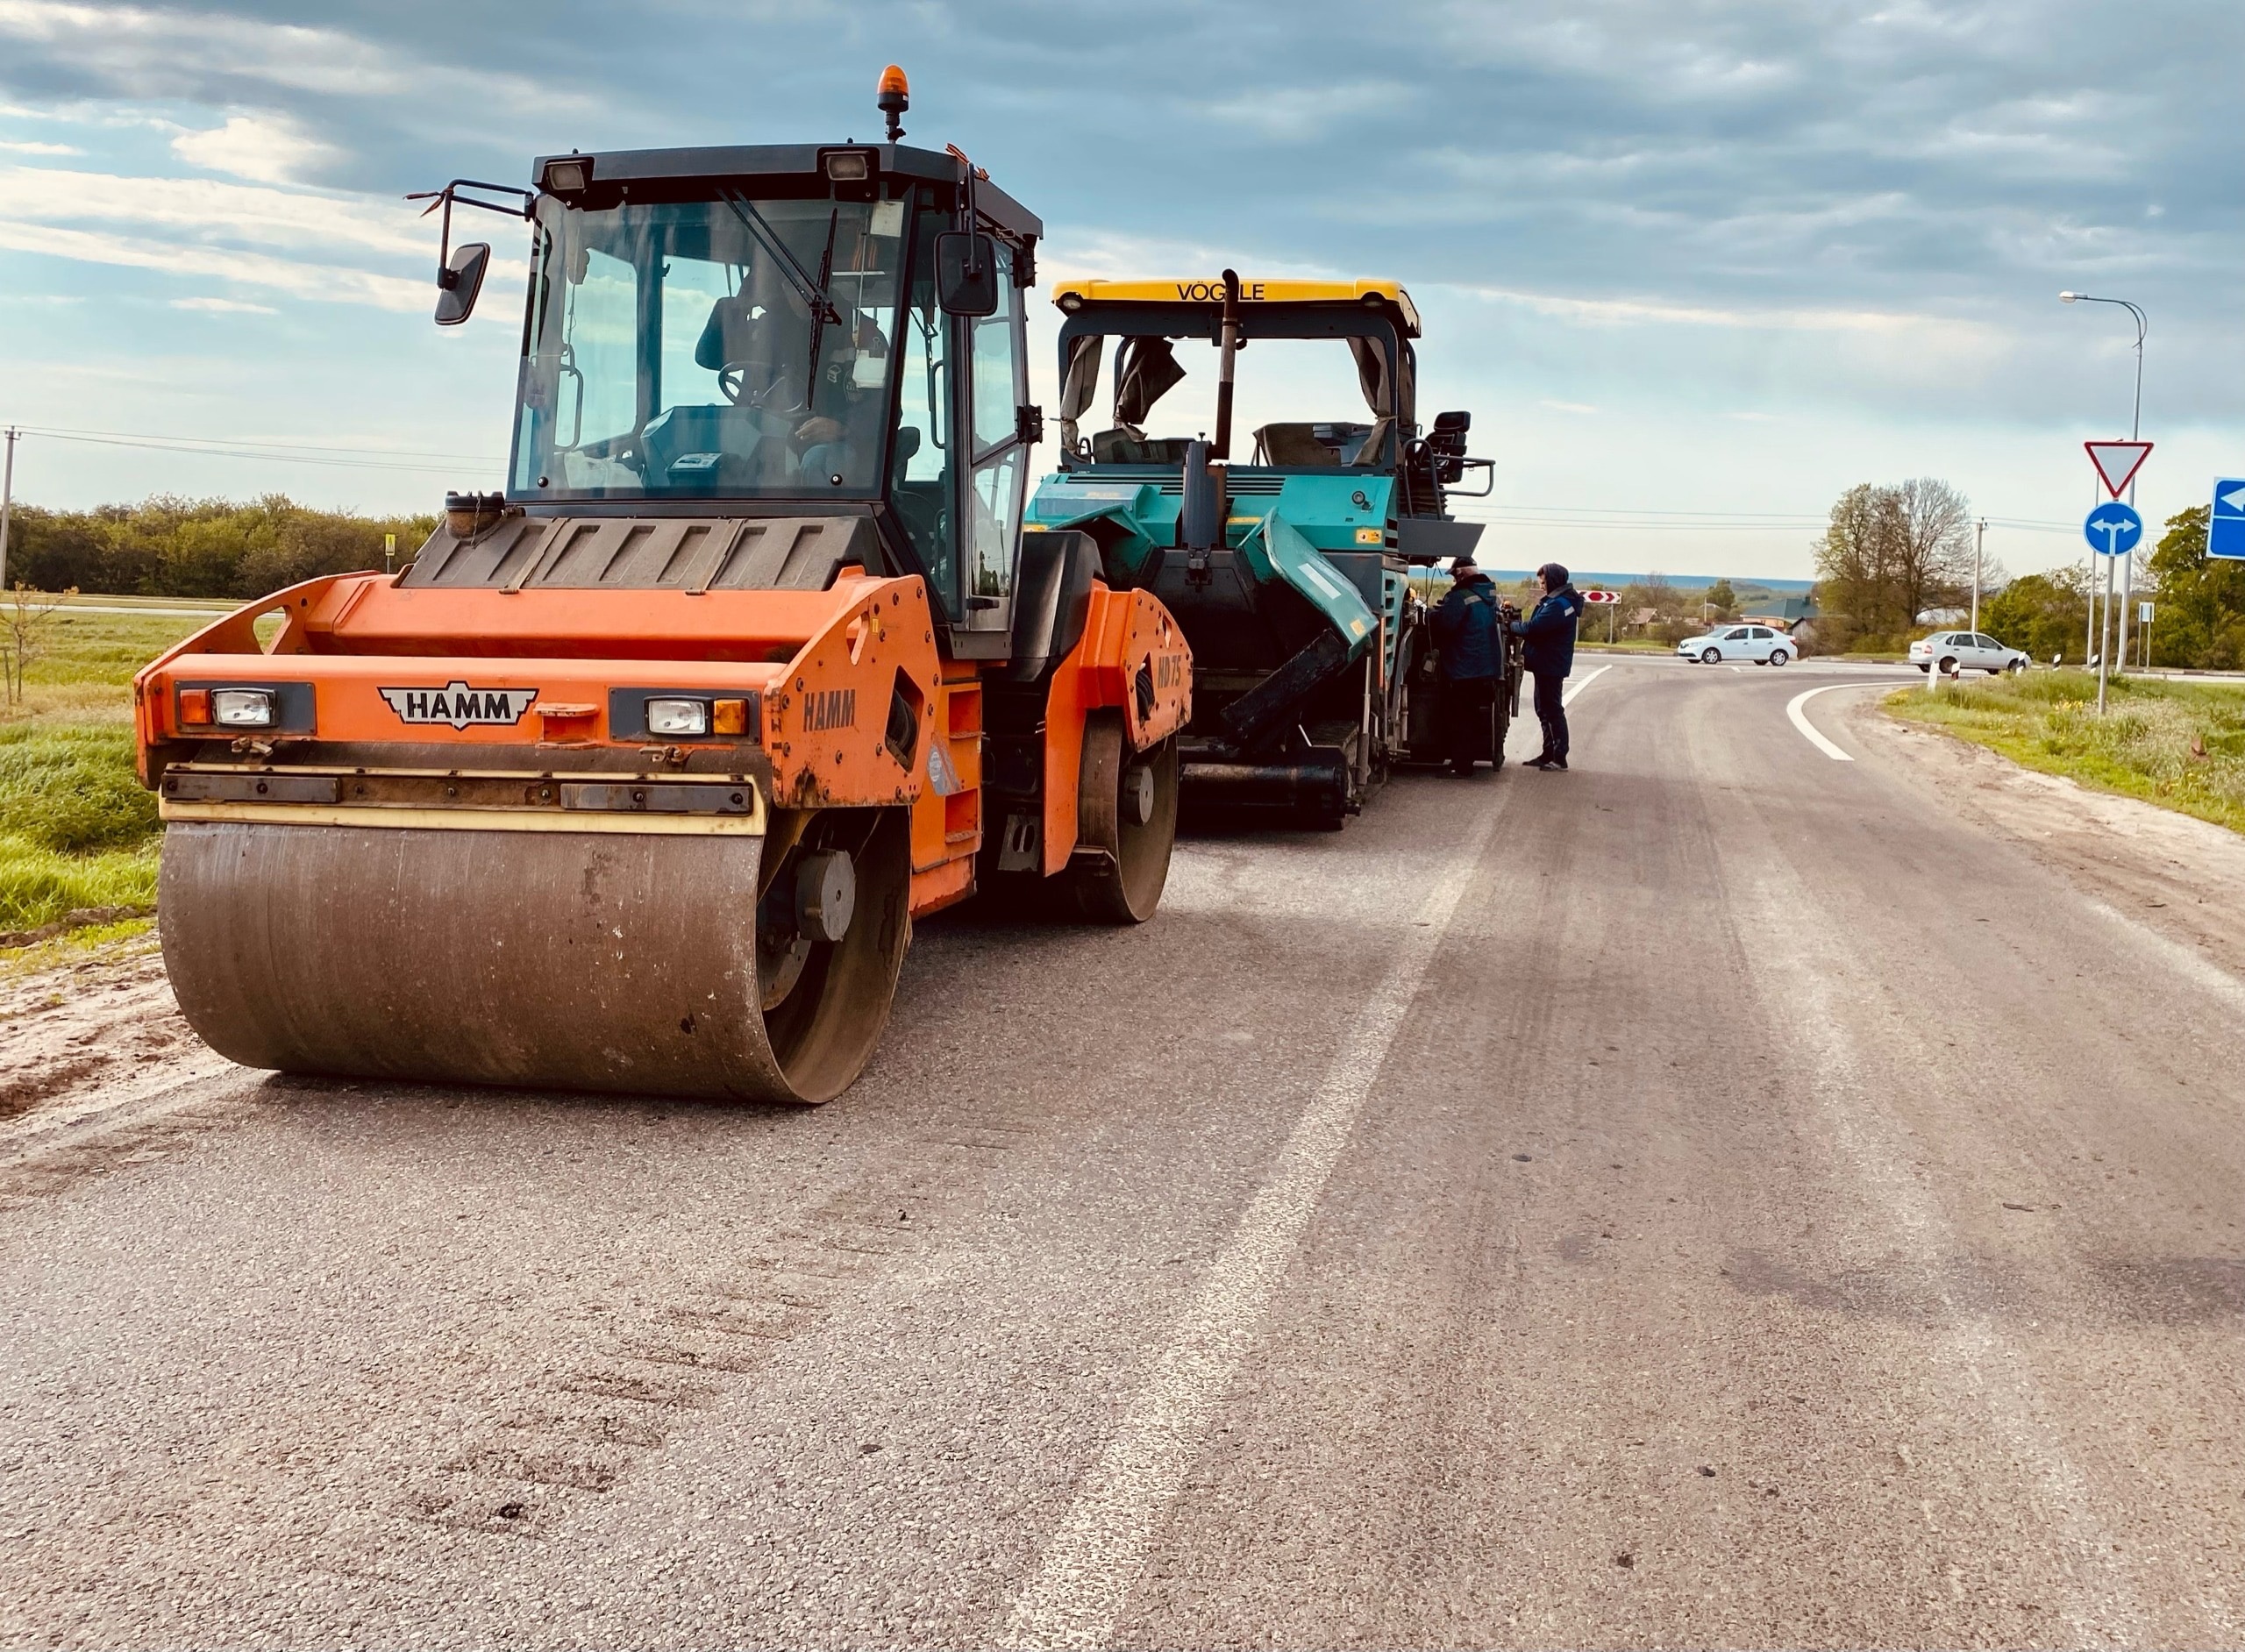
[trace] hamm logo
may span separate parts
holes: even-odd
[[[856,721],[855,688],[811,691],[805,702],[803,723],[806,732],[817,732],[837,728],[854,728]]]
[[[497,689],[477,688],[456,680],[441,687],[383,687],[377,690],[402,721],[409,724],[447,724],[459,730],[473,724],[516,724],[538,698],[536,688]]]

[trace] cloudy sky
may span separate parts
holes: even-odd
[[[274,489],[357,509],[431,505],[445,486],[497,483],[519,324],[520,263],[501,267],[468,327],[440,334],[428,322],[434,235],[398,197],[459,174],[515,182],[538,151],[873,137],[873,82],[892,59],[912,74],[911,142],[958,142],[1048,223],[1044,273],[1394,274],[1425,312],[1421,409],[1470,408],[1478,451],[1499,462],[1487,562],[1805,577],[1815,523],[1852,482],[1942,475],[1992,519],[1989,546],[2014,573],[2075,559],[2092,483],[2078,442],[2127,432],[2135,332],[2124,311],[2056,302],[2061,288],[2130,297],[2149,311],[2143,432],[2158,442],[2139,502],[2155,518],[2205,498],[2212,475],[2245,467],[2245,146],[2238,139],[2245,11],[2235,0],[1485,0],[1066,6],[933,0],[638,0],[634,5],[409,0],[147,7],[69,0],[0,0],[0,421],[230,446],[190,452],[29,435],[18,454],[18,495],[48,504]]]

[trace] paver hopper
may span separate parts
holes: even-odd
[[[1326,826],[1339,826],[1395,759],[1435,754],[1440,680],[1408,572],[1472,551],[1481,527],[1450,516],[1450,492],[1487,462],[1465,456],[1469,415],[1445,411],[1422,432],[1414,406],[1420,317],[1408,293],[1393,281],[1243,281],[1228,270],[1221,280],[1063,281],[1059,286],[1060,469],[1043,479],[1030,505],[1032,521],[1093,535],[1115,586],[1155,592],[1191,640],[1196,676],[1194,719],[1180,744],[1187,800],[1280,808]],[[1236,361],[1268,340],[1326,341],[1365,395],[1364,418],[1267,424],[1253,431],[1252,459],[1231,459]],[[1156,402],[1188,376],[1182,357],[1197,353],[1213,368],[1214,400],[1191,424],[1214,436],[1150,437],[1144,428]],[[1111,374],[1112,428],[1086,436],[1080,428],[1099,398],[1108,339],[1117,341]],[[1496,716],[1509,715],[1514,684],[1497,694]]]
[[[135,682],[142,774],[167,819],[159,912],[165,958],[183,1011],[213,1048],[248,1065],[312,1072],[819,1102],[852,1083],[880,1038],[914,920],[999,879],[1034,884],[1094,920],[1142,922],[1159,901],[1177,815],[1177,732],[1190,717],[1191,659],[1179,627],[1151,593],[1114,589],[1087,536],[1019,529],[1038,410],[1028,403],[1023,304],[1042,225],[959,155],[902,146],[902,75],[883,77],[888,142],[554,155],[524,191],[457,182],[443,190],[438,321],[467,318],[490,249],[450,245],[456,205],[517,212],[531,224],[531,282],[509,483],[503,494],[460,495],[404,573],[319,579],[247,606],[155,661]]]

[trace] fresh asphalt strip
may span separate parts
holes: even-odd
[[[1095,1647],[1108,1643],[1117,1615],[1141,1572],[1155,1528],[1190,1470],[1205,1433],[1259,1331],[1272,1299],[1358,1121],[1368,1095],[1476,872],[1502,810],[1483,811],[1421,906],[1379,984],[1360,1009],[1342,1048],[1224,1247],[1204,1273],[1172,1337],[1046,1548],[1038,1573],[1017,1598],[999,1643],[1012,1648]],[[1569,705],[1610,666],[1600,666],[1571,684],[1562,702]]]

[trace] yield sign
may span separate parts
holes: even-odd
[[[2112,442],[2085,442],[2084,445],[2111,496],[2117,499],[2126,489],[2152,449],[2153,443],[2137,441],[2115,441]]]

